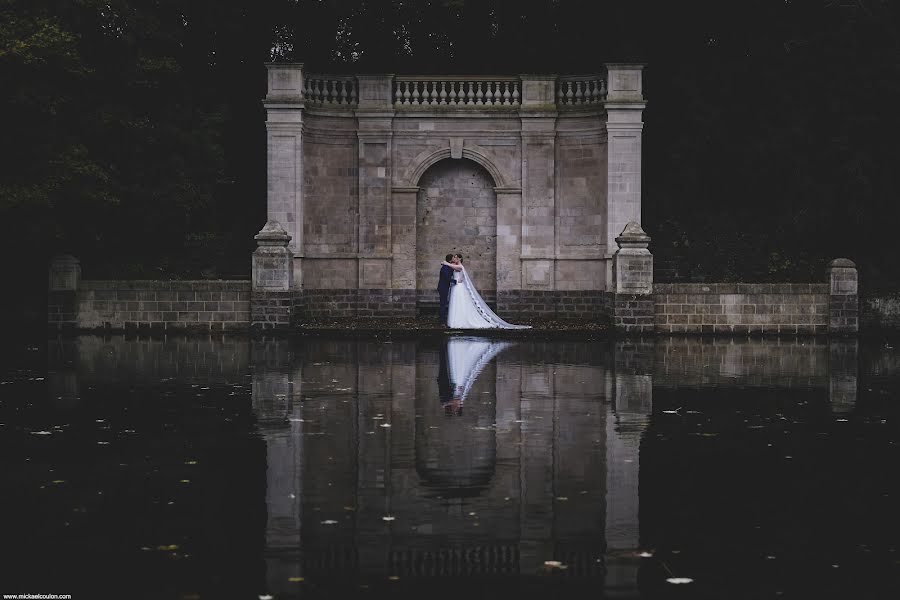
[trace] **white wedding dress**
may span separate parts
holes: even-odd
[[[454,276],[457,283],[451,287],[447,325],[453,329],[527,329],[531,326],[510,324],[499,317],[489,308],[473,285],[464,267],[461,271],[455,271]]]

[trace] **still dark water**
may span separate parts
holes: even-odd
[[[173,598],[442,597],[639,598],[896,598],[900,596],[900,353],[890,342],[661,338],[641,342],[539,341],[436,336],[405,340],[352,339],[252,340],[225,337],[148,339],[86,337],[64,340],[4,340],[0,374],[1,542],[0,593],[72,594],[74,598]]]

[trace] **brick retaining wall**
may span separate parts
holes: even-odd
[[[798,284],[794,283],[772,284],[711,283],[707,284],[654,284],[656,331],[667,333],[706,333],[729,334],[763,333],[784,334],[823,334],[829,331],[829,283]]]
[[[215,331],[240,330],[248,328],[250,321],[250,281],[158,281],[150,280],[96,281],[82,280],[76,292],[50,292],[49,311],[49,323],[52,328],[102,329],[117,329],[144,328],[162,330],[171,329],[195,329]],[[66,294],[73,296],[73,310],[67,313]]]

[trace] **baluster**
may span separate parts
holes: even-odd
[[[473,89],[475,82],[470,81],[468,84],[468,88],[466,96],[466,104],[473,104],[475,95]]]
[[[412,104],[419,104],[420,95],[419,90],[419,81],[413,82]]]
[[[324,80],[324,103],[328,104],[332,103],[332,88],[333,82],[329,80]]]
[[[517,80],[513,82],[513,87],[512,100],[513,104],[518,105],[520,97],[518,83],[520,82]]]
[[[438,82],[436,81],[431,82],[430,104],[439,104]]]
[[[452,105],[456,105],[458,98],[456,88],[457,82],[451,81],[447,83],[449,83],[449,88],[448,103]]]
[[[350,98],[349,100],[351,105],[357,104],[357,87],[355,81],[352,80],[349,82],[350,86]]]
[[[403,96],[403,104],[411,104],[411,98],[410,83],[410,81],[403,82],[404,87]]]
[[[510,86],[510,82],[504,82],[504,89],[502,97],[502,105],[509,105],[511,102]]]
[[[477,91],[475,96],[476,104],[480,105],[484,103],[484,95],[482,87],[483,82],[475,82],[477,87],[476,86]]]
[[[489,82],[485,82],[486,93],[485,96],[485,104],[490,105],[493,103],[494,93],[492,89],[492,82],[487,81]]]
[[[340,104],[348,104],[348,89],[347,91],[348,82],[345,80],[341,82],[340,99]]]
[[[582,87],[586,83],[582,81],[575,81],[576,92],[575,93],[575,104],[579,104],[583,103],[583,99],[584,100]]]
[[[306,90],[308,86],[308,79],[306,78],[302,78],[300,84],[301,84],[300,91],[300,98],[305,100],[305,96]]]
[[[395,95],[394,93],[395,100],[395,104],[402,104],[402,92],[401,88],[403,83],[398,81],[395,84]]]
[[[600,80],[600,93],[601,99],[606,96],[607,92],[606,85],[606,81],[604,80]]]
[[[440,104],[445,105],[448,103],[447,98],[447,94],[445,88],[445,82],[441,80],[440,85]]]
[[[572,104],[574,95],[572,89],[572,82],[568,81],[566,83],[566,104]]]
[[[591,80],[590,85],[590,93],[589,102],[592,104],[596,103],[598,99],[598,82],[595,80]]]
[[[320,92],[320,80],[316,79],[312,79],[312,86],[313,91],[312,98],[313,102],[317,103],[321,103]]]

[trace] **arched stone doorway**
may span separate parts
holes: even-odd
[[[496,274],[497,200],[494,190],[495,184],[489,173],[476,162],[466,159],[448,159],[435,163],[423,174],[418,183],[416,234],[416,277],[417,299],[419,305],[438,303],[436,288],[440,262],[448,252],[461,253],[474,283],[487,302],[495,303],[497,280]]]

